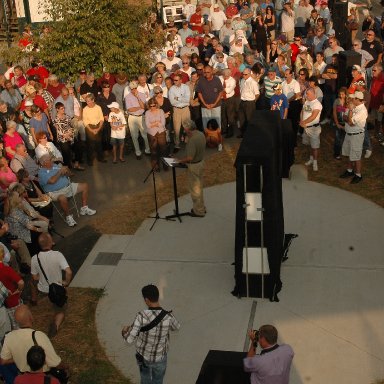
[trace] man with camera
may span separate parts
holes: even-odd
[[[277,345],[278,331],[273,325],[262,325],[259,330],[253,331],[254,330],[249,331],[249,335],[251,343],[247,356],[244,360],[244,370],[251,373],[251,384],[289,384],[289,379],[290,369],[294,353],[291,347],[286,344]],[[256,350],[259,343],[261,350],[260,354],[256,354]]]

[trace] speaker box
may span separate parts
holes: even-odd
[[[195,384],[249,384],[250,380],[250,374],[243,371],[243,359],[246,357],[247,353],[243,352],[223,351],[215,350],[210,350],[205,359],[201,368],[199,376]]]
[[[335,31],[335,36],[339,41],[341,46],[345,49],[351,49],[351,35],[350,31],[346,28],[345,24],[347,20],[348,14],[348,2],[339,1],[335,1],[332,8],[332,12],[333,28]]]
[[[343,51],[339,53],[339,57],[338,80],[338,89],[343,86],[349,86],[351,82],[352,78],[351,72],[353,65],[361,65],[361,54],[351,50],[349,51]]]

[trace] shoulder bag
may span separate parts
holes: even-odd
[[[49,286],[49,291],[48,296],[50,301],[54,304],[60,307],[62,307],[66,304],[67,300],[67,293],[65,287],[56,283],[50,283],[39,259],[39,254],[37,254],[37,260],[41,270]]]

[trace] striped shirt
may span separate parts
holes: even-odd
[[[274,80],[271,80],[267,75],[264,79],[265,95],[269,100],[275,93],[273,89],[273,86],[276,84],[281,84],[282,82],[281,78],[277,76],[275,76]]]
[[[169,347],[169,335],[170,331],[174,331],[180,329],[180,324],[172,314],[167,314],[159,324],[146,332],[140,332],[141,327],[145,326],[152,322],[161,312],[161,308],[154,308],[150,309],[146,309],[138,313],[129,331],[126,341],[131,344],[135,341],[136,351],[143,356],[146,361],[153,362],[161,361],[167,354]]]

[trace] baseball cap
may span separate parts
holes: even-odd
[[[193,38],[189,36],[186,38],[186,43],[192,43],[193,42]]]
[[[274,86],[272,87],[274,91],[278,91],[282,90],[282,88],[281,84],[274,84],[276,85],[272,85]]]
[[[106,106],[109,108],[114,108],[119,109],[119,104],[117,102],[113,102],[110,104]]]
[[[328,5],[328,1],[324,0],[320,2],[320,5]]]
[[[215,3],[217,4],[214,4],[213,8],[220,8],[219,5],[220,4]]]
[[[174,51],[172,50],[168,50],[167,52],[167,56],[174,56]]]
[[[28,106],[32,106],[33,105],[33,101],[28,99],[26,100],[24,105],[27,107]]]
[[[355,70],[361,73],[362,73],[362,70],[360,66],[358,65],[353,65],[352,68],[352,70]]]

